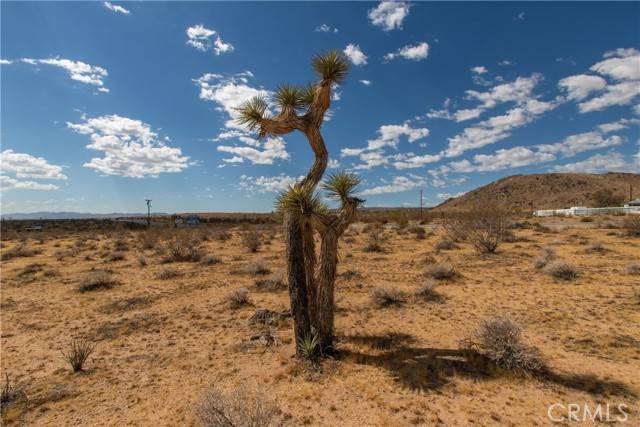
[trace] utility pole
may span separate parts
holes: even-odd
[[[145,198],[148,209],[147,222],[148,229],[151,225],[150,216],[151,199],[146,199]]]
[[[423,190],[420,190],[420,216],[421,222],[423,219]]]

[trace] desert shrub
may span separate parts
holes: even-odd
[[[590,243],[586,249],[589,252],[601,253],[606,252],[606,248],[602,242],[597,241]]]
[[[95,344],[89,341],[80,339],[73,339],[68,350],[62,352],[64,359],[72,368],[73,372],[78,372],[83,371],[84,364],[95,349]]]
[[[156,278],[160,279],[161,280],[167,280],[175,278],[180,276],[179,272],[173,269],[169,268],[166,268],[161,270],[157,273]]]
[[[241,288],[234,290],[229,293],[225,296],[225,299],[229,304],[232,308],[237,308],[246,305],[248,305],[250,301],[249,296],[249,291],[245,288]]]
[[[431,279],[427,279],[417,291],[416,296],[427,301],[439,301],[442,299],[442,295],[437,291],[438,283]]]
[[[165,250],[167,254],[163,259],[163,262],[196,262],[200,260],[203,254],[200,241],[194,233],[186,232],[180,232],[174,234],[169,240],[165,242]]]
[[[110,289],[117,283],[113,276],[111,272],[107,270],[94,270],[87,274],[82,280],[76,289],[80,292],[87,292],[99,290],[104,289]]]
[[[546,246],[542,250],[541,255],[535,258],[533,264],[536,269],[541,269],[545,267],[548,263],[556,258],[556,253],[554,248]]]
[[[551,227],[544,225],[540,223],[534,223],[534,227],[535,231],[542,233],[549,234],[555,233],[555,232]]]
[[[494,253],[509,231],[510,221],[510,217],[505,210],[495,206],[480,207],[476,206],[473,210],[469,211],[464,217],[463,224],[463,228],[466,238],[474,247],[478,252],[487,253]]]
[[[426,238],[426,231],[423,227],[419,226],[415,225],[417,226],[413,226],[408,229],[409,232],[414,234],[416,238],[416,239],[421,240]]]
[[[26,266],[20,271],[19,275],[21,276],[25,276],[35,274],[43,270],[44,265],[43,264],[35,263],[31,263]]]
[[[634,263],[630,263],[627,267],[627,273],[631,275],[640,275],[640,262],[632,262]]]
[[[142,267],[147,266],[147,261],[145,257],[141,255],[141,256],[138,257],[138,265]]]
[[[258,309],[249,319],[248,323],[253,326],[276,326],[283,322],[287,318],[291,316],[291,313],[288,309],[282,312],[278,312],[267,309]]]
[[[107,261],[111,262],[120,261],[124,260],[125,258],[124,253],[119,251],[117,251],[110,253],[107,257]]]
[[[632,237],[640,237],[640,215],[628,215],[622,222],[622,227],[625,231],[625,235]]]
[[[26,400],[27,396],[25,392],[21,389],[16,387],[12,382],[9,376],[9,374],[5,372],[5,380],[0,391],[0,414],[4,417],[5,414],[9,406],[10,406],[18,401]],[[3,426],[5,421],[2,417]]]
[[[256,288],[263,291],[276,291],[283,290],[287,288],[287,286],[284,282],[281,277],[274,276],[270,277],[258,279],[254,282]]]
[[[128,251],[129,248],[127,242],[123,239],[125,238],[119,237],[121,238],[116,239],[114,243],[114,250],[118,252],[121,252]]]
[[[528,346],[521,341],[521,329],[517,324],[506,318],[494,318],[483,322],[477,330],[470,337],[463,341],[464,347],[479,351],[503,369],[525,373],[533,373],[543,371],[545,366],[540,353],[535,347]]]
[[[381,253],[385,252],[385,248],[382,245],[383,238],[380,232],[374,229],[370,234],[368,244],[362,249],[366,252],[374,252]]]
[[[463,216],[459,212],[454,214],[450,214],[443,218],[441,225],[443,229],[445,236],[450,240],[455,242],[459,242],[465,240],[466,235]]]
[[[232,237],[231,233],[225,230],[219,230],[214,233],[212,237],[216,240],[224,242],[228,240]]]
[[[311,360],[316,360],[318,353],[318,342],[317,335],[313,334],[308,335],[303,338],[301,337],[298,341],[300,352],[303,358]]]
[[[266,275],[270,273],[271,273],[271,271],[264,263],[260,262],[256,262],[254,263],[253,263],[248,266],[246,271],[250,274],[255,276],[260,275]]]
[[[591,217],[588,216],[584,216],[580,218],[580,222],[589,223],[593,222],[595,220]]]
[[[615,192],[611,189],[607,188],[598,190],[593,194],[592,199],[594,203],[595,207],[605,207],[620,206],[624,203],[625,199],[624,194]]]
[[[260,250],[261,244],[261,236],[259,232],[253,231],[248,231],[242,234],[242,243],[249,251],[254,253]]]
[[[576,267],[563,261],[555,261],[548,264],[545,268],[545,272],[552,276],[553,278],[567,281],[576,279],[579,275],[578,271]]]
[[[211,255],[205,255],[200,259],[200,263],[204,265],[212,265],[217,264],[222,262],[222,261],[219,257]]]
[[[458,247],[456,243],[451,239],[447,237],[445,237],[441,239],[435,244],[435,249],[440,250],[450,250],[455,249]]]
[[[376,306],[381,307],[385,307],[395,305],[399,305],[405,302],[406,298],[405,294],[397,290],[392,288],[382,287],[377,287],[370,290],[369,295]]]
[[[280,411],[274,402],[269,400],[259,390],[250,390],[245,387],[236,388],[231,394],[225,394],[215,387],[211,387],[202,397],[195,410],[196,415],[204,427],[267,427],[277,425],[277,416]]]
[[[441,280],[452,279],[456,277],[457,273],[455,269],[451,264],[447,263],[440,263],[431,266],[427,269],[426,276],[437,280]]]
[[[36,255],[42,253],[42,249],[38,248],[30,248],[23,244],[20,244],[8,250],[2,251],[1,256],[2,260],[8,260],[13,258],[26,257],[31,257]]]
[[[153,230],[148,230],[140,234],[139,241],[140,239],[140,245],[142,249],[153,249],[157,246],[159,242],[160,236],[158,232]]]

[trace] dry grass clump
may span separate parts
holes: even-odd
[[[277,416],[280,411],[274,402],[266,398],[262,392],[241,386],[228,394],[224,394],[217,387],[212,387],[205,392],[195,410],[196,415],[204,427],[268,427],[277,425]]]
[[[625,234],[630,237],[640,237],[640,215],[636,214],[636,215],[629,214],[622,222],[622,227],[625,231]]]
[[[167,280],[176,278],[180,276],[180,273],[176,270],[170,268],[166,268],[161,270],[157,273],[156,278],[162,280]]]
[[[23,276],[35,274],[43,270],[44,265],[43,264],[35,263],[31,263],[26,266],[20,271],[19,276]]]
[[[200,263],[204,265],[212,265],[222,263],[222,259],[216,256],[210,255],[205,255],[200,259]]]
[[[551,247],[543,247],[542,250],[542,254],[534,259],[534,266],[536,269],[540,269],[544,268],[547,264],[553,260],[555,260],[557,256],[555,250]]]
[[[5,380],[0,391],[0,414],[3,418],[2,417],[3,426],[5,421],[4,417],[9,407],[18,401],[22,401],[28,399],[26,394],[21,388],[16,388],[15,384],[12,384],[9,374],[5,372]]]
[[[427,279],[417,291],[415,295],[420,298],[427,301],[442,301],[442,295],[437,291],[438,283],[431,279]]]
[[[212,238],[218,241],[224,242],[228,240],[232,237],[231,233],[225,230],[219,230],[214,233],[213,232]]]
[[[545,272],[550,275],[555,279],[568,281],[576,279],[579,275],[578,271],[576,267],[570,264],[563,261],[555,261],[548,264],[545,268]]]
[[[509,319],[499,317],[482,322],[480,326],[471,336],[463,341],[463,347],[474,350],[483,354],[501,368],[511,371],[516,371],[527,374],[539,372],[545,370],[545,364],[538,349],[524,344],[521,340],[521,328]]]
[[[458,246],[454,241],[447,237],[445,237],[441,239],[435,244],[435,249],[440,250],[451,250],[456,249],[459,247]]]
[[[225,299],[229,304],[232,308],[238,308],[242,306],[250,304],[249,291],[245,288],[240,288],[235,290],[234,290],[229,293],[225,296]]]
[[[631,275],[640,275],[640,262],[631,262],[627,267],[627,273]]]
[[[1,256],[2,260],[9,260],[13,258],[26,257],[31,257],[42,253],[42,249],[38,248],[30,248],[23,244],[20,244],[10,249],[1,252]]]
[[[414,234],[416,239],[421,240],[425,239],[427,234],[425,228],[420,226],[416,225],[415,226],[409,227],[407,231],[413,234]]]
[[[261,275],[266,275],[271,273],[271,270],[262,262],[255,262],[249,265],[248,264],[246,271],[250,274],[254,276]]]
[[[112,273],[107,270],[94,270],[87,274],[80,283],[76,289],[80,292],[87,292],[100,290],[105,289],[109,289],[113,287],[117,282],[113,277]]]
[[[603,243],[598,241],[597,241],[588,245],[586,249],[587,252],[596,253],[603,253],[607,251],[607,250]]]
[[[121,252],[128,251],[129,247],[127,243],[124,239],[123,237],[120,237],[115,240],[114,245],[114,250],[117,252]]]
[[[139,241],[140,239],[140,245],[142,249],[154,249],[158,245],[160,238],[160,233],[154,230],[148,230],[140,234]]]
[[[242,243],[249,251],[253,253],[258,252],[261,246],[261,234],[255,231],[248,231],[242,234]]]
[[[85,363],[94,350],[96,345],[89,341],[81,339],[75,339],[70,343],[70,348],[66,351],[61,351],[65,361],[69,363],[74,373],[77,372],[83,371]]]
[[[485,207],[476,207],[466,215],[463,223],[465,236],[478,252],[485,253],[491,253],[495,252],[499,245],[509,233],[509,228],[511,221],[510,217],[505,210],[495,206],[489,206]]]
[[[123,252],[119,251],[116,251],[109,254],[106,259],[109,262],[121,261],[125,259],[125,256]]]
[[[165,250],[167,254],[163,259],[163,262],[196,262],[200,260],[203,255],[201,246],[201,242],[194,233],[184,232],[176,233],[165,243]]]
[[[382,246],[383,239],[382,234],[378,231],[374,229],[369,236],[369,240],[367,244],[363,249],[366,252],[370,252],[383,253],[387,250]]]
[[[402,292],[396,289],[384,287],[377,287],[370,290],[369,295],[376,306],[381,307],[386,307],[390,306],[403,304],[406,300],[406,295]]]
[[[278,291],[287,289],[287,285],[286,285],[281,277],[275,276],[264,278],[255,280],[254,284],[256,288],[262,291]]]
[[[458,274],[454,267],[448,263],[440,263],[431,266],[427,269],[426,276],[438,280],[443,280],[454,279]]]

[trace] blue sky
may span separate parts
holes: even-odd
[[[1,81],[2,213],[39,211],[144,212],[144,199],[152,198],[155,211],[271,211],[276,193],[305,173],[312,160],[309,146],[299,134],[259,140],[234,122],[234,107],[255,94],[269,95],[281,83],[303,84],[315,78],[309,64],[313,54],[330,49],[343,50],[353,64],[347,81],[337,89],[323,132],[330,154],[332,170],[349,169],[362,175],[361,191],[369,206],[416,206],[421,188],[428,206],[507,175],[556,171],[581,172],[640,171],[639,135],[640,107],[640,3],[472,3],[384,2],[286,3],[2,2]]]

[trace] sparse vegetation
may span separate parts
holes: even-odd
[[[205,255],[200,259],[200,263],[204,265],[213,265],[217,264],[222,263],[222,259],[216,256],[210,255]]]
[[[242,306],[250,304],[249,293],[246,288],[241,288],[232,291],[226,295],[225,299],[229,304],[233,308],[238,308]]]
[[[277,276],[262,278],[255,280],[255,285],[258,290],[265,291],[273,291],[286,290],[287,287],[282,278]]]
[[[542,254],[534,259],[534,267],[537,269],[541,269],[545,267],[548,263],[556,259],[557,256],[555,250],[551,247],[544,247],[542,250]]]
[[[640,237],[640,215],[627,215],[622,222],[622,227],[625,231],[626,235],[630,237]]]
[[[446,237],[445,237],[441,239],[435,244],[435,249],[440,250],[450,250],[457,249],[458,247],[456,243],[451,239]]]
[[[400,305],[406,301],[406,295],[402,292],[392,288],[384,287],[378,287],[371,289],[369,295],[373,302],[379,307],[384,307],[396,305]]]
[[[527,374],[540,372],[546,367],[540,353],[535,347],[526,346],[521,339],[521,328],[515,323],[509,319],[499,317],[482,322],[480,326],[471,336],[463,341],[463,346],[470,349],[477,350],[505,370],[516,371]]]
[[[157,273],[156,277],[161,280],[167,280],[179,277],[181,275],[180,274],[177,270],[169,268],[164,268]]]
[[[548,264],[545,268],[545,272],[552,276],[555,279],[568,281],[575,280],[579,275],[578,271],[576,267],[570,264],[563,261],[555,261]]]
[[[2,260],[9,260],[14,258],[25,257],[31,257],[42,253],[42,249],[38,248],[30,248],[23,244],[20,244],[10,249],[1,251],[1,256]]]
[[[95,270],[88,273],[81,281],[77,288],[79,292],[86,292],[95,291],[103,289],[109,289],[113,287],[117,282],[114,278],[111,272],[107,270]]]
[[[268,427],[277,425],[277,416],[280,411],[274,402],[266,398],[262,392],[244,387],[239,387],[229,394],[222,393],[217,387],[211,387],[202,397],[194,412],[204,427]]]
[[[271,273],[271,271],[268,266],[262,262],[254,262],[247,266],[247,267],[246,271],[251,275],[255,276],[262,275],[266,275]]]
[[[75,339],[71,341],[69,349],[66,351],[62,351],[64,359],[71,367],[74,373],[79,372],[84,370],[84,366],[86,362],[95,349],[96,345],[89,341],[82,339]]]
[[[372,252],[383,253],[387,250],[382,246],[383,239],[382,235],[379,231],[375,230],[370,233],[368,244],[362,249],[366,252]]]
[[[627,273],[631,275],[640,275],[640,262],[631,262],[627,267]]]
[[[261,240],[261,236],[259,232],[253,231],[248,231],[242,234],[242,243],[250,252],[254,253],[259,251],[262,243]]]
[[[437,291],[438,283],[432,279],[426,279],[417,291],[416,296],[424,300],[429,301],[438,301],[442,300],[442,295]]]
[[[200,239],[194,233],[188,232],[176,232],[169,240],[165,242],[165,250],[167,254],[163,259],[164,263],[173,262],[196,262],[200,260],[203,255]]]
[[[447,280],[454,279],[458,274],[454,267],[448,263],[441,263],[430,266],[427,270],[426,276],[438,280]]]
[[[604,189],[600,189],[594,193],[592,199],[594,203],[595,207],[609,207],[620,206],[624,203],[625,199],[624,194],[616,192],[609,188]]]

